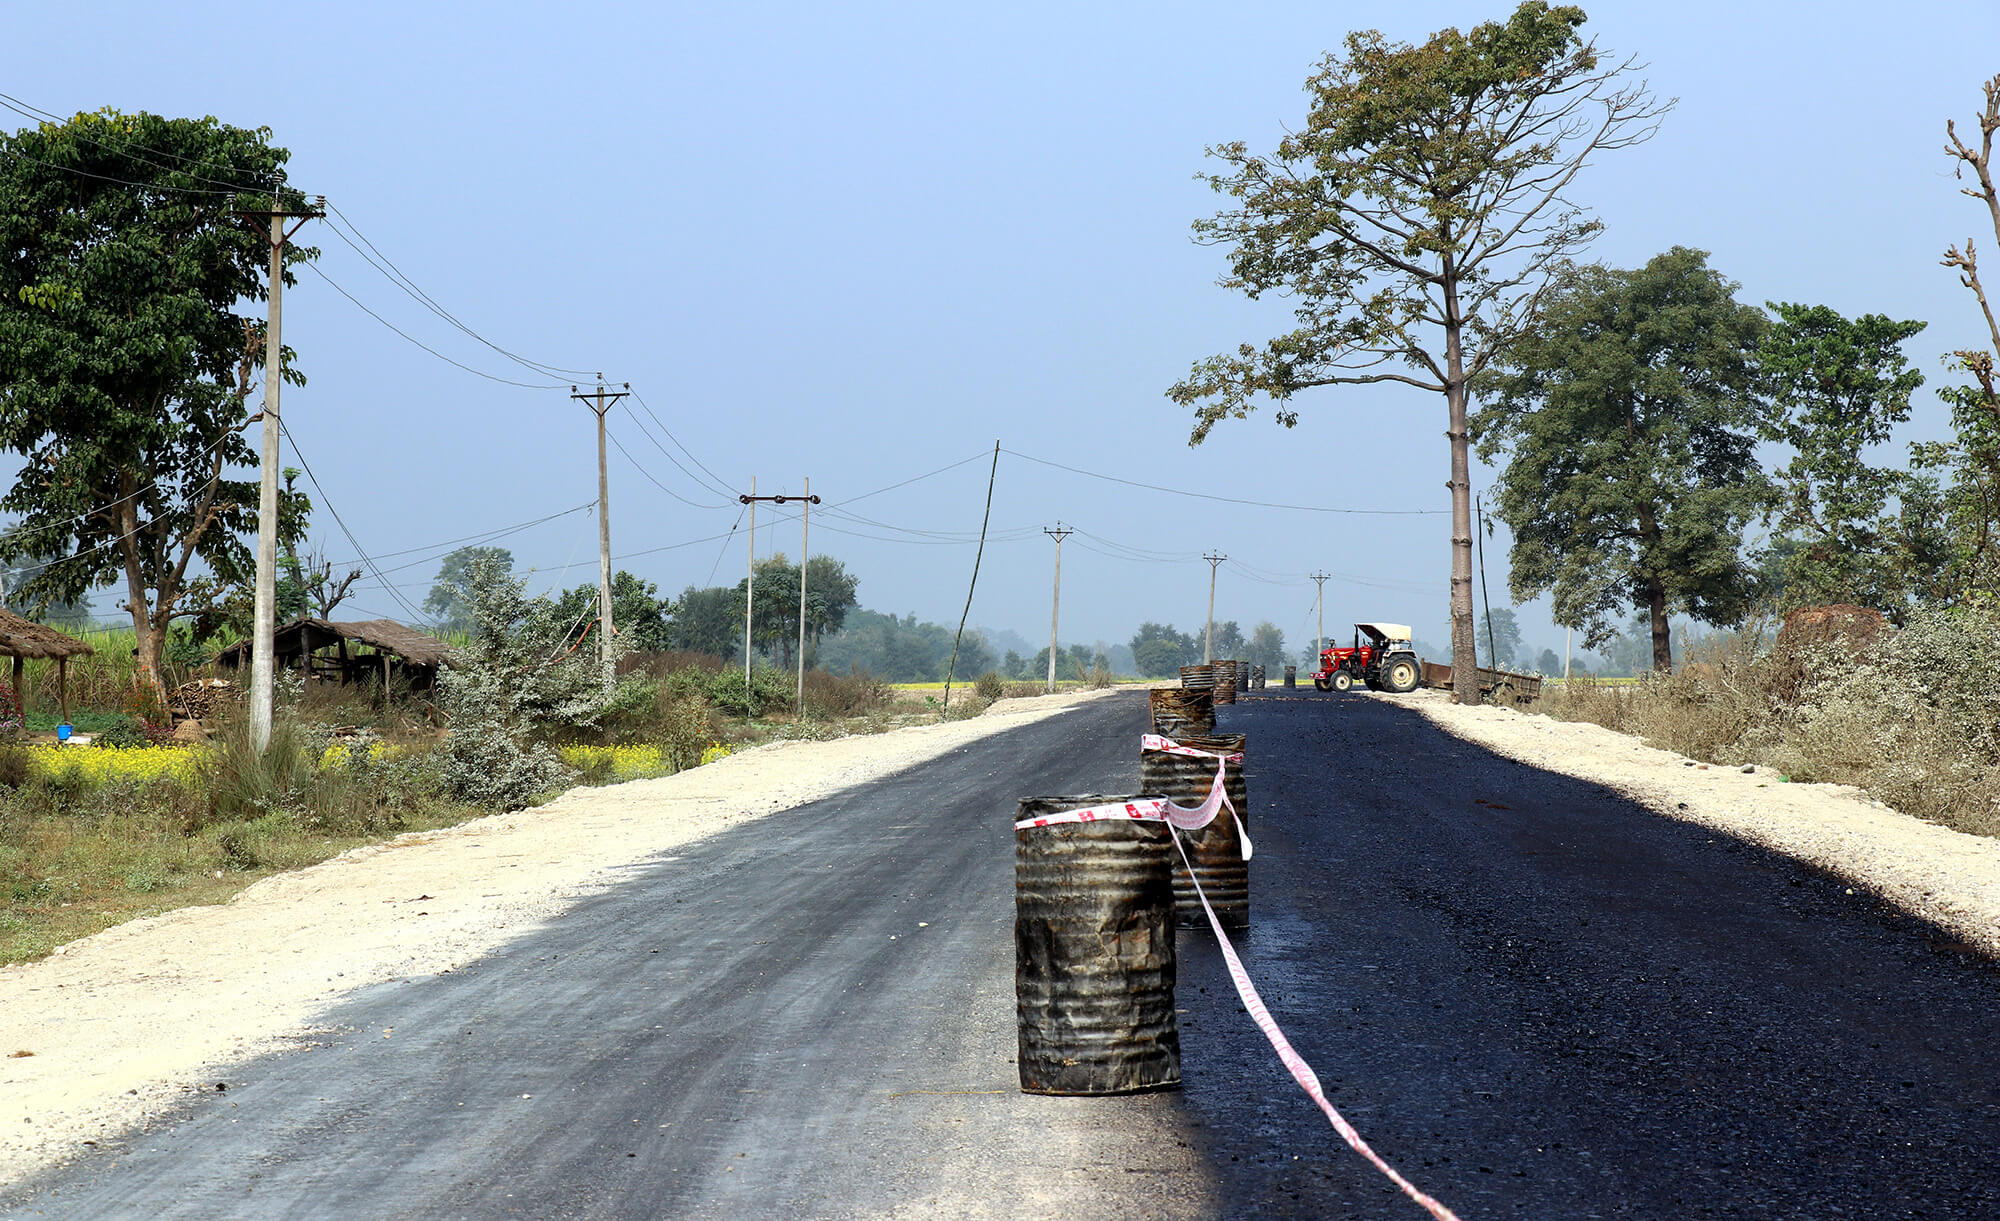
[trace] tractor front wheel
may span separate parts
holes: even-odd
[[[1416,660],[1399,658],[1390,662],[1383,670],[1383,685],[1389,691],[1400,694],[1413,691],[1418,687],[1421,675]]]
[[[1330,690],[1330,684],[1327,678],[1320,676],[1315,676],[1313,681],[1317,690],[1324,692]]]
[[[1346,670],[1337,671],[1332,677],[1331,682],[1333,690],[1340,692],[1346,692],[1351,688],[1353,680],[1352,675]]]

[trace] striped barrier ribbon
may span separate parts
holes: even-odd
[[[1299,1086],[1315,1102],[1347,1144],[1365,1158],[1438,1221],[1459,1221],[1455,1213],[1406,1179],[1375,1152],[1326,1097],[1322,1086],[1309,1064],[1295,1051],[1261,999],[1201,887],[1195,870],[1178,835],[1168,834],[1181,854],[1215,935],[1240,999]]]
[[[1141,743],[1142,751],[1148,750],[1218,760],[1217,771],[1210,793],[1201,806],[1191,810],[1170,804],[1168,821],[1175,826],[1190,830],[1206,826],[1215,816],[1219,808],[1227,807],[1237,827],[1242,859],[1252,860],[1253,846],[1239,814],[1227,798],[1225,785],[1227,768],[1231,762],[1240,765],[1245,757],[1242,751],[1224,754],[1186,746],[1160,735],[1150,733],[1142,735]]]

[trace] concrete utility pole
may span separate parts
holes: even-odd
[[[1331,575],[1322,572],[1309,575],[1316,582],[1318,589],[1316,597],[1317,632],[1314,655],[1316,662],[1324,647],[1323,610],[1323,588],[1325,580]]]
[[[807,589],[806,569],[809,556],[809,514],[811,505],[820,503],[820,498],[810,493],[810,479],[806,476],[803,481],[804,493],[800,498],[802,502],[802,535],[800,569],[797,713],[803,718],[803,679],[805,668]],[[778,503],[784,503],[781,496]]]
[[[754,603],[755,550],[754,543],[756,503],[767,502],[782,505],[793,499],[802,499],[817,504],[818,497],[779,495],[759,496],[755,494],[756,481],[753,475],[750,495],[739,495],[739,502],[749,507],[749,551],[747,568],[744,649],[744,668],[746,687],[746,717],[750,706],[749,698],[752,649],[752,614]],[[803,659],[803,632],[801,637],[800,702],[802,709]],[[801,564],[801,617],[803,625],[804,592],[804,568]]]
[[[1065,528],[1060,521],[1054,529],[1044,528],[1044,533],[1055,539],[1056,545],[1054,576],[1054,595],[1052,605],[1051,637],[1047,689],[1052,694],[1056,689],[1059,610],[1061,545],[1064,538],[1074,532],[1074,528]]]
[[[1211,563],[1211,583],[1209,595],[1207,622],[1205,631],[1204,664],[1211,664],[1214,660],[1212,647],[1215,582],[1217,567],[1229,557],[1219,554],[1212,555],[1204,554],[1203,558]]]
[[[608,515],[608,486],[605,418],[607,410],[629,395],[629,382],[623,392],[607,392],[600,376],[595,392],[578,392],[578,387],[572,386],[572,398],[591,406],[596,415],[599,495],[598,508],[600,544],[600,584],[599,595],[600,663],[603,685],[608,691],[615,681],[612,638],[615,634],[612,604],[612,577]]]
[[[250,738],[252,748],[260,754],[270,743],[274,717],[275,594],[279,463],[281,443],[280,396],[283,379],[282,303],[284,250],[290,238],[306,220],[324,216],[324,197],[316,208],[293,210],[279,207],[274,196],[272,210],[238,214],[268,220],[271,263],[269,280],[267,327],[264,346],[265,370],[257,553],[253,597],[253,634],[251,668]],[[298,221],[288,231],[286,220]]]

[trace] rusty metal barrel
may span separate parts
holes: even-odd
[[[1213,667],[1207,663],[1201,665],[1180,667],[1181,683],[1183,689],[1209,691],[1215,687],[1215,676]]]
[[[1237,689],[1236,662],[1232,660],[1217,660],[1211,663],[1214,676],[1213,684],[1214,702],[1218,705],[1233,704],[1236,700]]]
[[[1267,674],[1265,665],[1253,665],[1250,669],[1250,675],[1249,679],[1250,689],[1257,690],[1267,689]]]
[[[1066,1095],[1118,1094],[1179,1086],[1179,1040],[1173,995],[1176,973],[1174,897],[1170,863],[1178,858],[1164,822],[1111,819],[1016,830],[1017,1065],[1023,1093]],[[1022,798],[1016,822],[1087,807],[1140,800],[1132,797],[1083,796]]]
[[[1241,837],[1236,823],[1224,809],[1206,828],[1181,834],[1201,885],[1224,928],[1233,930],[1248,927],[1249,912],[1248,862],[1241,857]],[[1149,793],[1158,793],[1185,807],[1198,806],[1210,793],[1217,767],[1216,759],[1142,749],[1140,788]],[[1173,859],[1173,885],[1177,920],[1184,925],[1207,925],[1200,900],[1177,853]],[[1231,754],[1243,751],[1247,739],[1241,733],[1201,736],[1173,737],[1177,744],[1216,754]],[[1229,763],[1226,770],[1225,793],[1247,829],[1249,820],[1246,787],[1241,763]]]
[[[1251,668],[1243,661],[1238,659],[1233,662],[1238,692],[1247,692],[1250,688]]]
[[[1283,686],[1288,689],[1294,689],[1297,685],[1297,673],[1298,667],[1294,664],[1288,664],[1283,667]]]
[[[1193,690],[1182,688],[1155,688],[1150,693],[1150,708],[1154,732],[1170,737],[1176,737],[1181,733],[1212,733],[1215,727],[1212,691],[1206,690]]]

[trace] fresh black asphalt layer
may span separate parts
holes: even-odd
[[[1182,932],[1183,1091],[1120,1099],[1034,1099],[1013,1092],[1010,812],[1021,794],[1128,791],[1135,779],[1144,700],[1122,695],[977,743],[907,772],[685,847],[542,929],[459,971],[370,988],[329,1014],[327,1046],[244,1064],[177,1118],[0,1197],[6,1216],[189,1218],[1161,1216],[1415,1218],[1422,1212],[1342,1145],[1242,1012],[1206,929]],[[1443,734],[1410,710],[1361,696],[1269,691],[1221,710],[1221,728],[1248,734],[1253,928],[1238,945],[1270,1008],[1346,1114],[1389,1160],[1465,1218],[2000,1217],[1999,971],[1940,932],[1806,866],[1648,811],[1591,784],[1530,769]]]

